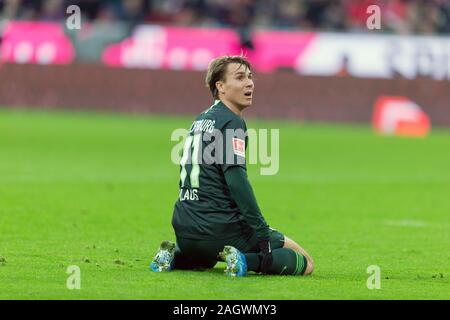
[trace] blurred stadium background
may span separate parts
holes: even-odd
[[[202,81],[209,61],[218,55],[245,53],[255,67],[256,83],[254,106],[244,113],[250,120],[250,127],[281,128],[280,175],[264,178],[249,168],[259,201],[269,221],[305,246],[317,260],[317,278],[303,279],[303,291],[287,280],[269,280],[273,292],[257,294],[259,284],[244,282],[237,289],[247,286],[236,298],[448,298],[449,214],[450,111],[450,1],[442,0],[164,0],[65,1],[61,0],[0,0],[0,198],[0,235],[1,297],[11,298],[187,298],[229,298],[233,288],[214,285],[215,278],[202,278],[206,287],[198,288],[196,275],[168,280],[163,289],[149,290],[159,280],[143,271],[159,240],[173,237],[169,219],[177,191],[178,168],[170,162],[171,131],[189,126],[193,116],[211,105],[211,98]],[[96,290],[69,294],[65,286],[65,266],[76,263],[91,271],[82,285]],[[383,284],[384,294],[379,296],[365,287],[367,265],[380,264],[386,278],[396,280]],[[366,25],[369,4],[381,8],[381,30],[369,30]],[[81,30],[67,28],[67,7],[75,4],[81,8]],[[372,126],[380,133],[427,137],[419,139],[385,139],[373,134]],[[134,266],[134,273],[122,273]]]
[[[450,8],[449,1],[396,0],[392,1],[340,1],[312,0],[259,1],[181,0],[155,1],[134,0],[112,1],[66,1],[58,0],[36,1],[0,1],[1,60],[4,65],[1,70],[0,103],[10,106],[20,105],[45,107],[90,108],[146,112],[194,113],[211,101],[201,84],[204,71],[212,58],[219,55],[245,53],[253,63],[258,74],[258,94],[249,115],[320,121],[367,122],[371,120],[374,103],[380,95],[407,97],[425,109],[434,125],[450,126],[450,114],[447,110],[450,99],[450,41],[448,37]],[[66,28],[66,8],[73,3],[81,7],[82,29],[73,31]],[[369,30],[366,25],[368,4],[378,4],[381,11],[381,30]],[[189,109],[179,110],[179,98],[189,103]]]

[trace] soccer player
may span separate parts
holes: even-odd
[[[225,272],[230,276],[244,276],[250,271],[266,274],[301,275],[308,275],[313,272],[314,264],[309,254],[295,242],[276,230],[269,227],[261,212],[248,179],[246,170],[245,153],[248,140],[246,123],[241,116],[243,110],[251,105],[254,92],[251,64],[243,56],[223,56],[212,61],[209,65],[206,77],[206,83],[215,101],[213,105],[198,116],[191,127],[185,143],[180,165],[179,197],[175,204],[172,223],[176,236],[176,244],[169,241],[163,241],[150,266],[153,271],[158,272],[176,269],[202,269],[211,268],[219,261],[225,261],[227,265]]]

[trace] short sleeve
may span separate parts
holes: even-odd
[[[223,156],[222,169],[224,173],[229,167],[239,166],[246,169],[246,150],[247,134],[246,125],[243,119],[236,117],[226,123],[222,130],[223,144]]]

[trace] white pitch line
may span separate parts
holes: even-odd
[[[385,224],[391,226],[411,227],[415,227],[420,228],[428,226],[427,222],[418,220],[385,220]]]

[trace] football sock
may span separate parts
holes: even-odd
[[[259,253],[245,253],[244,256],[245,254],[247,265],[247,270],[249,271],[253,271],[257,272],[258,269],[259,271],[260,261]]]
[[[273,262],[267,273],[269,274],[288,275],[302,275],[306,269],[307,263],[306,258],[300,254],[291,249],[287,248],[279,248],[272,251],[273,258]],[[260,263],[262,256],[258,253],[246,253],[247,267],[249,271],[260,272]]]

